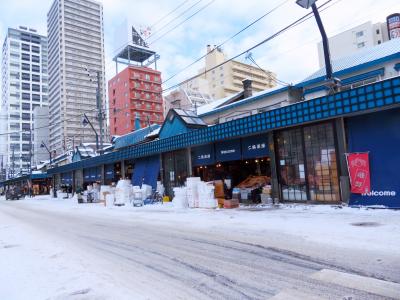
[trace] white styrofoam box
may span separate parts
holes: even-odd
[[[111,186],[107,185],[101,185],[100,188],[100,199],[101,201],[105,201],[106,200],[104,196],[105,191],[106,192],[111,193]]]
[[[107,208],[108,207],[112,207],[114,205],[115,199],[115,195],[113,194],[107,194],[105,198]]]
[[[174,193],[173,204],[175,208],[181,209],[188,208],[188,202],[186,192],[186,188],[179,188],[177,187],[173,189]]]

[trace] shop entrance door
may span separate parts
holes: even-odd
[[[278,157],[278,168],[281,186],[282,196],[283,200],[290,201],[307,201],[307,191],[304,154],[303,147],[303,136],[302,129],[294,129],[279,132],[276,136],[276,141]]]
[[[166,194],[169,196],[173,196],[173,188],[176,187],[184,186],[186,180],[188,175],[188,159],[187,150],[178,150],[180,151],[171,152],[163,154],[164,183]]]
[[[305,127],[287,130],[279,132],[275,135],[277,151],[279,179],[281,185],[282,199],[288,201],[305,201],[309,200],[319,202],[340,202],[340,196],[338,175],[337,159],[334,124],[330,122]]]

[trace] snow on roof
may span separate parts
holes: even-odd
[[[200,115],[210,112],[219,106],[230,100],[231,98],[235,97],[241,93],[242,92],[238,92],[238,93],[230,95],[224,98],[215,100],[207,104],[201,106],[197,108],[197,115],[201,116]]]
[[[156,136],[159,134],[161,127],[158,128],[152,131],[148,134],[143,137],[146,138]]]
[[[198,108],[198,114],[200,117],[219,111],[228,109],[238,105],[256,100],[277,93],[281,92],[288,89],[288,87],[275,86],[275,87],[262,91],[256,93],[251,96],[241,100],[224,105],[224,103],[229,101],[230,99],[235,97],[236,96],[240,93],[229,96],[222,99],[217,100],[212,103],[209,104],[209,105],[205,105],[203,109],[200,114],[199,109],[203,107]],[[216,105],[211,107],[210,105],[219,100],[219,104]]]
[[[400,39],[394,39],[378,45],[373,47],[369,47],[358,51],[357,53],[341,58],[332,61],[332,67],[334,73],[343,71],[357,67],[361,68],[365,64],[373,62],[378,62],[380,59],[391,56],[391,55],[400,54]],[[306,78],[296,86],[302,86],[306,85],[309,81],[318,79],[326,76],[326,71],[325,67],[323,67]]]

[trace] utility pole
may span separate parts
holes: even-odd
[[[29,132],[30,135],[29,146],[30,144],[29,149],[29,196],[32,197],[33,184],[32,179],[32,127],[30,127],[30,131]]]
[[[11,172],[12,176],[9,177],[14,178],[15,170],[15,149],[13,145],[12,150],[12,165]]]
[[[104,132],[103,127],[104,123],[104,115],[102,106],[101,91],[101,71],[96,71],[90,70],[88,66],[84,66],[84,68],[90,78],[91,83],[92,82],[97,79],[96,97],[97,117],[97,119],[99,123],[100,146],[100,153],[103,146],[103,142]],[[92,73],[96,72],[96,79],[91,78],[94,74]]]

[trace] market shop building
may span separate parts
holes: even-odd
[[[334,93],[328,92],[323,84],[324,74],[319,71],[295,86],[271,90],[246,97],[217,101],[210,110],[199,109],[198,114],[182,111],[171,111],[160,129],[150,138],[145,136],[120,148],[114,147],[113,152],[49,169],[47,173],[57,176],[71,172],[75,173],[92,174],[88,170],[99,166],[115,180],[118,172],[131,179],[136,184],[161,180],[165,186],[167,194],[172,195],[172,188],[184,185],[187,177],[198,176],[207,181],[228,180],[232,191],[248,178],[262,176],[267,177],[266,185],[271,185],[272,197],[279,200],[309,203],[335,203],[346,202],[352,205],[383,205],[389,207],[400,207],[400,186],[396,176],[400,162],[397,154],[400,148],[400,137],[398,129],[400,124],[400,41],[393,40],[358,53],[359,57],[350,57],[333,63],[334,72],[348,85]],[[348,170],[347,153],[369,153],[370,192],[363,194],[353,194]],[[126,173],[126,162],[133,162],[132,173]],[[119,172],[116,168],[117,164],[121,164]],[[254,202],[259,201],[256,196]]]

